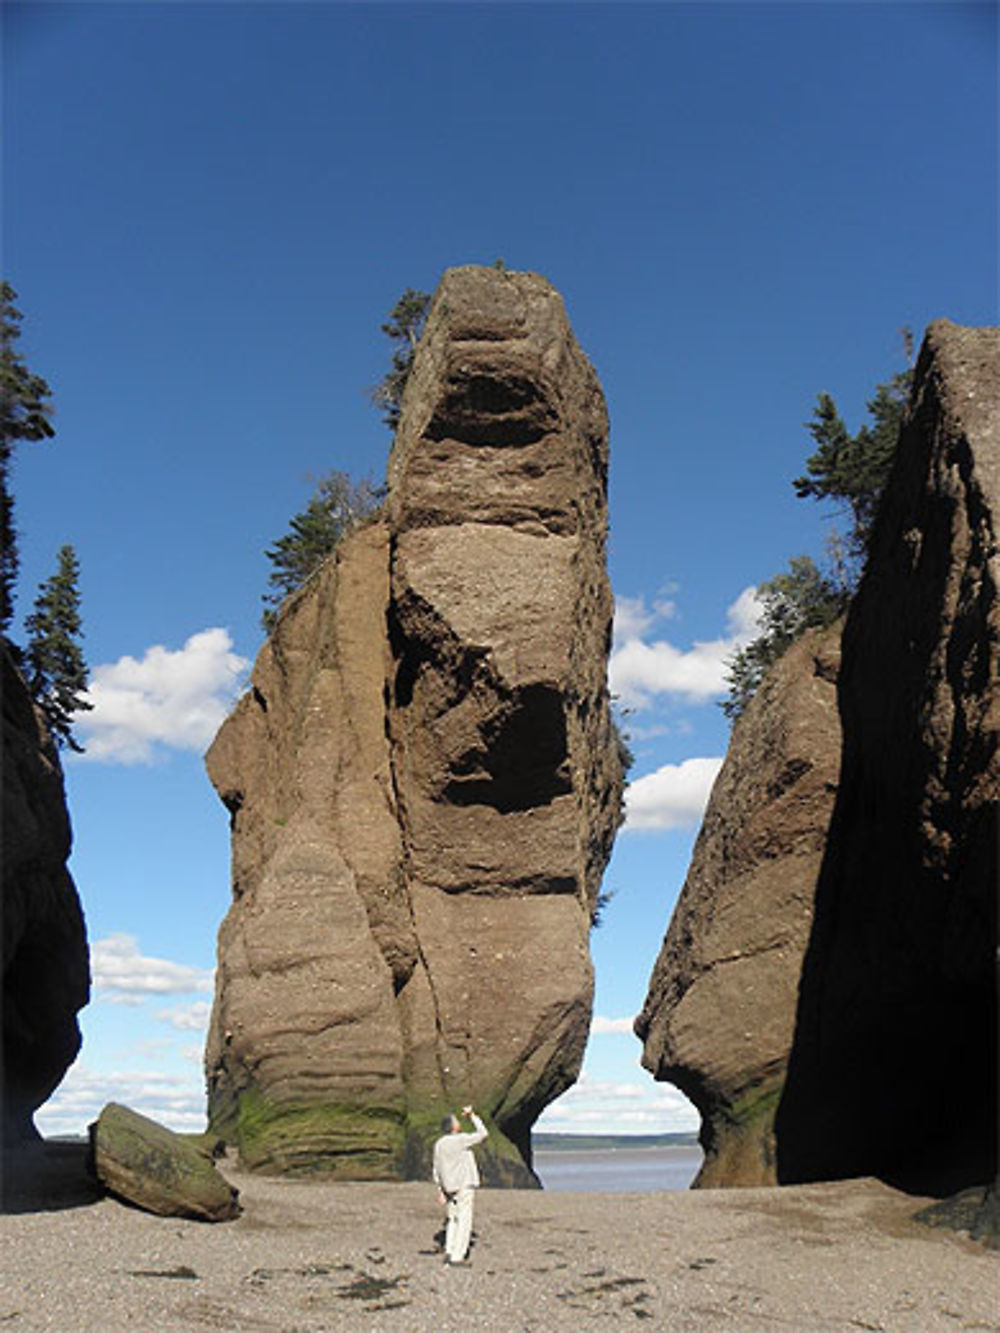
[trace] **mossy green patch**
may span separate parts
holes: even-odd
[[[388,1108],[362,1106],[320,1101],[274,1103],[252,1088],[241,1093],[235,1128],[235,1138],[242,1162],[248,1169],[294,1176],[322,1176],[353,1180],[397,1178],[398,1161],[403,1152],[404,1132],[401,1114]]]
[[[433,1102],[402,1109],[320,1101],[273,1102],[251,1086],[239,1094],[224,1132],[226,1139],[237,1146],[242,1164],[247,1170],[301,1177],[311,1176],[347,1180],[391,1179],[430,1180],[433,1148],[450,1107]],[[536,1187],[538,1182],[525,1165],[518,1148],[488,1119],[489,1138],[475,1149],[483,1184],[504,1187]],[[223,1127],[213,1121],[213,1134],[220,1135]]]
[[[723,1110],[724,1118],[735,1126],[746,1128],[752,1124],[767,1120],[772,1126],[784,1086],[784,1080],[777,1080],[752,1086],[737,1100]]]

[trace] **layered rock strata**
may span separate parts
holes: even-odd
[[[648,995],[634,1028],[644,1043],[643,1063],[658,1080],[673,1082],[694,1102],[702,1117],[700,1139],[705,1154],[698,1186],[776,1184],[774,1115],[783,1084],[793,1037],[797,988],[812,921],[814,894],[839,775],[840,728],[835,699],[842,623],[809,633],[789,650],[769,674],[735,726],[726,759],[714,786],[686,879],[650,980]]]
[[[870,1174],[924,1193],[954,1190],[995,1178],[997,1163],[997,924],[1000,779],[1000,328],[965,328],[939,320],[929,327],[916,368],[915,388],[874,533],[868,567],[845,626],[839,700],[843,724],[842,778],[817,891],[815,923],[803,972],[789,1076],[777,1119],[779,1177],[785,1182]]]
[[[389,494],[379,520],[351,536],[284,609],[254,668],[251,687],[208,754],[208,773],[233,817],[233,902],[220,933],[217,991],[206,1057],[212,1126],[235,1142],[249,1168],[359,1178],[422,1175],[441,1113],[472,1101],[491,1125],[484,1176],[497,1183],[530,1183],[530,1127],[542,1109],[575,1080],[592,1009],[589,920],[619,817],[621,777],[604,684],[612,604],[605,570],[607,418],[598,380],[573,337],[558,293],[537,275],[470,268],[448,271],[435,296],[409,382],[388,470]]]
[[[2,832],[2,906],[2,1054],[0,1058],[0,1100],[4,1142],[37,1138],[32,1116],[54,1091],[78,1053],[81,1041],[77,1013],[89,1001],[89,956],[82,908],[67,865],[71,844],[71,831],[58,752],[35,711],[27,689],[10,656],[6,644],[0,641],[0,658],[3,731]]]

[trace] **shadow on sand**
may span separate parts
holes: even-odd
[[[37,1140],[3,1148],[0,1157],[0,1214],[19,1214],[54,1211],[91,1205],[103,1197],[104,1192],[88,1170],[89,1144],[85,1141],[51,1141]]]

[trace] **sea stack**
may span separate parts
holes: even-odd
[[[220,932],[217,988],[206,1056],[211,1128],[236,1144],[248,1169],[355,1179],[423,1176],[439,1117],[471,1101],[490,1124],[483,1177],[496,1184],[532,1184],[529,1130],[543,1108],[576,1080],[593,1004],[588,934],[602,874],[620,818],[622,776],[605,683],[612,603],[605,566],[607,417],[599,380],[573,337],[559,294],[539,275],[471,267],[448,270],[434,297],[409,381],[388,469],[388,496],[376,521],[349,537],[284,608],[254,667],[251,687],[220,731],[206,759],[211,779],[232,816],[233,903]]]
[[[734,726],[728,753],[715,783],[692,856],[690,868],[650,980],[647,997],[634,1029],[644,1044],[642,1062],[657,1080],[673,1082],[691,1099],[702,1117],[700,1139],[705,1156],[696,1185],[769,1185],[777,1183],[774,1119],[793,1039],[797,989],[812,924],[815,890],[839,776],[840,727],[836,704],[842,621],[824,629],[810,631],[778,661]]]
[[[941,319],[926,332],[890,477],[884,490],[864,575],[844,625],[805,639],[777,664],[736,728],[637,1027],[648,1069],[686,1089],[699,1107],[706,1155],[700,1185],[749,1185],[872,1176],[920,1193],[941,1193],[991,1182],[997,1170],[997,922],[1000,783],[1000,328],[964,328]]]
[[[779,1180],[790,1182],[869,1175],[920,1193],[944,1193],[996,1178],[998,1109],[997,944],[1000,823],[1000,328],[965,328],[941,319],[929,326],[916,367],[914,389],[874,531],[867,569],[846,621],[838,694],[843,733],[841,777],[816,896],[814,924],[801,980],[788,1078],[776,1121]]]

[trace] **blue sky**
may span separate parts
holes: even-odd
[[[636,761],[630,813],[605,881],[615,895],[594,942],[598,1014],[580,1085],[544,1116],[546,1129],[664,1130],[697,1123],[681,1096],[642,1073],[630,1028],[685,872],[700,810],[728,739],[718,703],[722,661],[751,623],[752,589],[801,551],[820,556],[830,516],[791,492],[811,443],[803,427],[819,391],[830,391],[853,427],[874,384],[902,367],[901,330],[943,315],[967,324],[997,323],[997,22],[993,4],[88,4],[8,4],[4,10],[3,272],[20,293],[26,359],[53,387],[57,440],[21,448],[16,473],[24,613],[65,540],[77,546],[94,700],[85,758],[66,765],[76,842],[72,866],[88,918],[96,983],[81,1059],[38,1121],[44,1132],[78,1131],[114,1096],[182,1128],[203,1123],[200,1061],[218,925],[228,904],[228,819],[205,778],[200,758],[262,641],[257,618],[269,567],[263,553],[331,468],[382,477],[390,437],[365,395],[389,360],[379,325],[405,286],[431,289],[446,266],[496,260],[543,273],[557,286],[606,390],[612,424],[610,565],[620,624],[611,682],[626,703]]]

